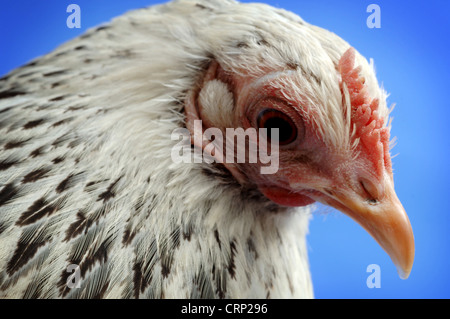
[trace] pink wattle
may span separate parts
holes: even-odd
[[[310,205],[316,201],[304,195],[298,193],[294,193],[289,190],[277,187],[260,187],[261,192],[269,199],[278,204],[284,206],[294,207],[305,206]]]

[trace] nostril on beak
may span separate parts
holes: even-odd
[[[379,190],[375,184],[371,181],[365,178],[361,178],[360,180],[360,184],[367,198],[368,199],[366,199],[369,204],[374,205],[378,204],[380,198],[380,194]]]

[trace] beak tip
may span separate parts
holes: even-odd
[[[396,263],[397,269],[397,271],[401,279],[405,280],[408,279],[409,276],[412,270],[414,255],[411,256],[413,257],[410,257],[407,263],[402,265]],[[414,251],[413,252],[414,254]]]
[[[399,277],[404,280],[408,279],[409,276],[412,270],[414,259],[414,240],[412,236],[411,235],[409,242],[408,241],[409,247],[407,248],[403,248],[402,252],[408,254],[403,254],[401,258],[392,258],[392,260],[396,266]]]
[[[408,279],[409,275],[410,275],[411,269],[405,271],[405,270],[400,267],[397,267],[397,270],[400,278],[404,280]]]

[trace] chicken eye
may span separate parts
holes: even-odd
[[[282,112],[274,109],[265,109],[258,114],[257,120],[257,124],[259,128],[266,128],[268,141],[272,140],[271,139],[271,128],[279,128],[279,145],[286,145],[292,143],[297,137],[297,128],[295,124],[291,118]]]

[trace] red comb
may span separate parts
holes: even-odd
[[[389,153],[389,140],[390,136],[388,128],[384,126],[384,118],[380,117],[378,113],[379,101],[377,98],[372,99],[368,93],[364,78],[360,76],[361,66],[354,68],[355,56],[355,51],[351,46],[342,56],[338,65],[338,70],[341,75],[341,91],[343,91],[343,83],[345,83],[349,93],[351,105],[351,127],[355,129],[354,139],[359,138],[362,145],[366,150],[372,162],[376,164],[377,175],[382,174],[384,167],[389,173],[393,172]]]

